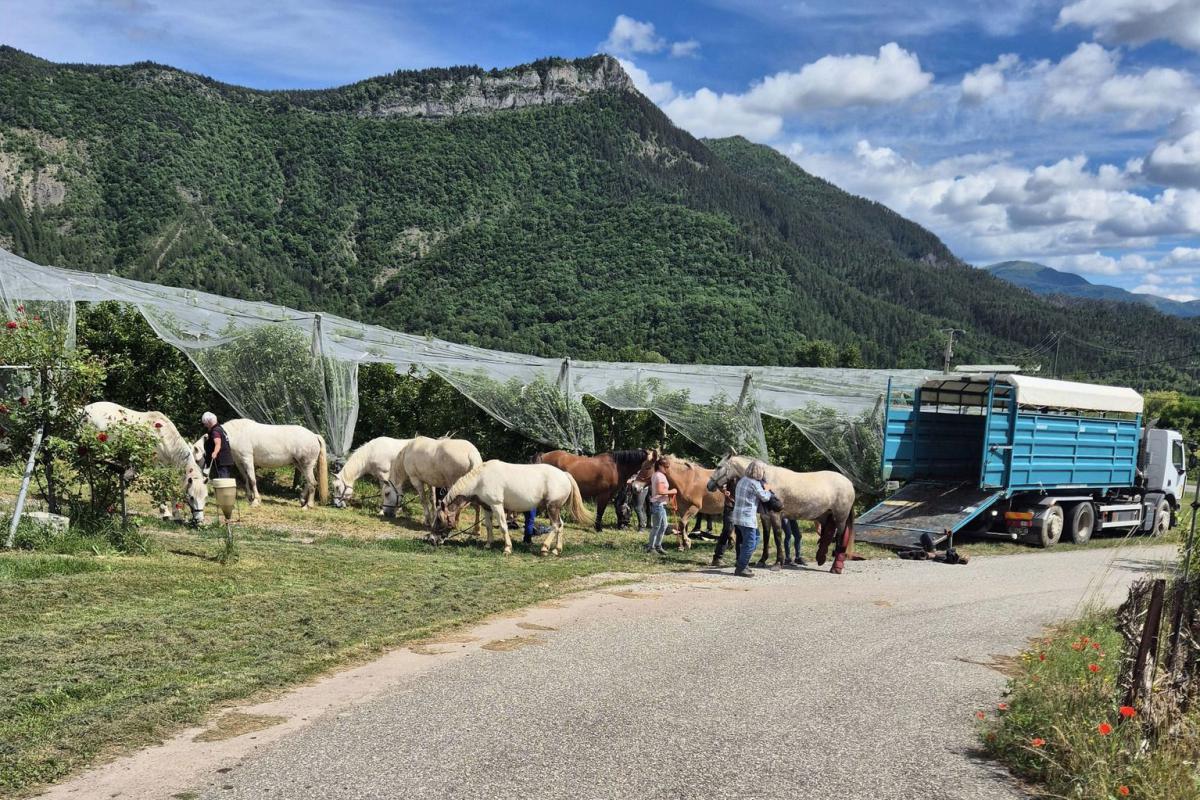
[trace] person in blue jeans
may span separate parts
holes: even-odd
[[[735,492],[734,506],[731,516],[736,531],[741,537],[734,575],[742,577],[750,577],[754,574],[747,566],[758,544],[758,532],[757,527],[759,504],[770,500],[771,494],[765,482],[765,472],[766,466],[761,460],[754,460],[749,464],[743,477],[738,481]]]
[[[662,469],[662,458],[654,463],[654,471],[650,480],[650,508],[651,528],[648,542],[645,549],[649,553],[666,554],[662,546],[663,537],[668,527],[668,519],[666,506],[671,496],[677,493],[676,489],[670,488],[668,480]]]
[[[784,560],[784,566],[805,566],[806,563],[801,554],[802,536],[797,519],[783,518],[782,522],[783,530]],[[790,546],[794,541],[794,557],[792,556]]]

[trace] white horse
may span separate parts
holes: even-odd
[[[842,573],[848,551],[853,548],[853,507],[856,495],[852,482],[840,473],[829,471],[802,473],[767,464],[765,482],[783,503],[782,516],[786,518],[811,520],[816,522],[819,535],[817,558],[818,566],[825,563],[829,547],[833,544],[835,556],[831,571],[836,574]],[[712,474],[708,486],[714,489],[732,478],[741,478],[753,459],[729,454],[722,460]]]
[[[378,437],[362,445],[351,454],[340,471],[334,476],[333,489],[333,505],[339,508],[345,507],[353,496],[355,481],[364,476],[378,480],[382,500],[380,515],[394,517],[403,487],[393,485],[390,478],[392,465],[398,455],[412,440]]]
[[[421,501],[424,514],[424,524],[432,526],[434,520],[435,488],[448,488],[464,475],[483,463],[480,453],[474,445],[468,441],[459,439],[434,439],[418,435],[394,458],[389,479],[398,492],[402,492],[406,482],[411,482]]]
[[[578,485],[569,473],[547,464],[512,464],[497,460],[490,460],[474,468],[451,486],[438,512],[434,527],[434,542],[441,541],[446,532],[453,529],[462,508],[469,503],[479,503],[486,512],[487,546],[491,546],[494,519],[498,519],[504,535],[504,554],[512,554],[512,544],[505,512],[521,513],[540,508],[549,517],[552,528],[541,549],[543,556],[549,551],[558,556],[563,546],[562,509],[567,506],[578,524],[586,525],[592,522],[592,516],[584,506]]]
[[[198,524],[203,522],[207,495],[207,484],[203,477],[200,467],[186,441],[179,433],[173,422],[165,415],[157,411],[136,411],[111,402],[102,401],[86,405],[83,410],[87,422],[100,431],[106,431],[111,424],[122,423],[144,425],[148,427],[156,439],[156,461],[164,466],[179,469],[182,473],[182,483],[183,495],[191,512],[192,520]],[[165,519],[172,517],[170,510],[165,504],[159,507],[160,515]]]
[[[248,419],[235,419],[221,424],[228,436],[234,462],[245,482],[252,507],[261,504],[255,473],[256,467],[293,466],[304,477],[305,487],[301,502],[302,509],[311,507],[315,494],[322,504],[329,501],[328,467],[326,445],[323,437],[299,425],[272,425],[259,423]],[[198,463],[203,463],[205,437],[201,437],[193,444],[193,453]]]

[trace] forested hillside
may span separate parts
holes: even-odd
[[[1194,391],[1200,340],[1200,325],[1126,307],[1041,299],[959,262],[930,231],[805,173],[777,152],[738,138],[703,142],[678,129],[633,87],[613,59],[547,60],[501,72],[465,68],[398,73],[326,91],[264,92],[234,87],[154,64],[113,67],[58,65],[0,47],[0,244],[33,260],[327,311],[453,340],[540,355],[740,363],[939,366],[944,327],[964,329],[957,352],[962,361],[1045,360],[1042,344],[1055,332],[1069,333],[1059,355],[1063,374]]]

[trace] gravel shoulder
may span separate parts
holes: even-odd
[[[723,798],[917,798],[939,800],[1024,797],[1017,785],[977,754],[972,713],[992,707],[1005,682],[996,665],[1044,627],[1094,604],[1116,602],[1130,580],[1161,567],[1175,547],[1133,547],[983,558],[963,567],[885,560],[851,564],[841,578],[817,571],[766,573],[748,581],[704,572],[655,578],[627,587],[591,591],[493,620],[447,640],[404,649],[265,703],[240,709],[208,729],[192,729],[162,745],[111,763],[52,789],[44,797],[405,798]]]

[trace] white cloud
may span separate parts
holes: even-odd
[[[1059,13],[1058,26],[1075,25],[1092,29],[1104,40],[1117,43],[1141,44],[1157,39],[1168,40],[1187,48],[1200,49],[1200,4],[1192,0],[1076,0],[1067,4]]]
[[[721,137],[733,135],[742,135],[756,141],[770,140],[779,134],[783,126],[783,118],[777,114],[760,112],[747,107],[742,95],[716,93],[707,88],[702,88],[693,93],[680,95],[661,106],[676,124],[697,136],[706,137]]]
[[[599,47],[602,51],[621,56],[628,56],[638,54],[653,54],[668,50],[672,57],[694,56],[700,47],[699,42],[693,39],[670,43],[658,34],[653,23],[638,20],[620,13],[616,18],[607,38]]]
[[[1114,276],[1132,273],[1144,273],[1142,280],[1154,280],[1158,277],[1150,271],[1154,266],[1152,262],[1141,254],[1126,254],[1116,258],[1096,252],[1045,259],[1047,264],[1061,270],[1092,275]]]
[[[676,94],[673,84],[669,81],[656,82],[651,79],[647,71],[639,67],[633,61],[617,58],[619,62],[638,90],[654,103],[661,105],[671,100]]]
[[[1106,114],[1122,114],[1130,126],[1139,127],[1161,123],[1200,100],[1200,93],[1190,73],[1168,68],[1153,68],[1140,73],[1118,74],[1120,55],[1095,43],[1085,42],[1058,63],[1052,66],[1042,62],[1031,70],[1033,78],[1041,81],[1042,95],[1040,112],[1043,118],[1059,115],[1085,117]]]
[[[1200,108],[1180,115],[1155,145],[1144,161],[1143,169],[1147,178],[1163,185],[1200,187]]]
[[[757,111],[780,114],[797,113],[816,109],[889,104],[909,98],[927,88],[934,76],[922,70],[917,56],[893,42],[882,46],[877,55],[828,55],[802,67],[799,72],[780,72],[765,78],[744,96],[746,106]]]
[[[1004,91],[1005,87],[1005,73],[1019,63],[1019,57],[1014,54],[1004,54],[999,57],[996,62],[984,65],[964,76],[961,82],[962,97],[965,102],[972,103],[980,103]]]
[[[700,43],[694,39],[686,40],[672,43],[670,47],[670,53],[672,57],[687,57],[696,55],[700,47]]]

